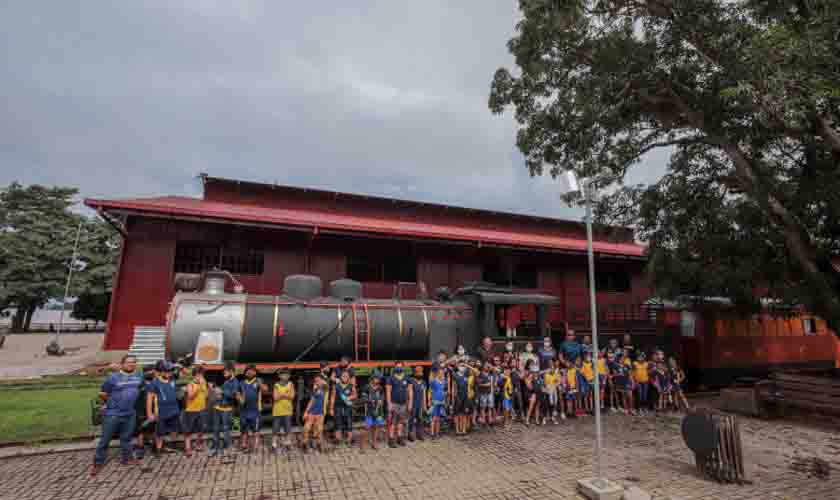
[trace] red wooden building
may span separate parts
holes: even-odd
[[[124,238],[114,289],[104,350],[125,351],[131,343],[135,326],[163,325],[176,273],[197,273],[217,266],[234,274],[250,293],[279,295],[285,276],[304,273],[318,275],[326,283],[345,276],[363,282],[366,297],[391,298],[395,282],[424,283],[429,291],[444,285],[454,290],[469,282],[486,281],[516,289],[559,296],[560,302],[549,314],[551,324],[566,322],[578,330],[588,330],[588,300],[585,227],[579,222],[510,214],[425,203],[232,180],[202,175],[203,198],[169,196],[137,199],[88,199],[84,202],[118,227]],[[653,333],[655,328],[643,305],[650,293],[643,280],[644,248],[633,242],[631,232],[613,230],[609,236],[597,234],[595,243],[599,312],[605,333],[620,334],[630,331]],[[533,320],[526,309],[522,319]]]

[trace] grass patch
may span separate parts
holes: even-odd
[[[66,439],[92,435],[90,423],[90,400],[98,394],[97,387],[86,387],[84,388],[73,388],[47,389],[30,391],[22,390],[5,390],[0,387],[0,443],[23,442],[31,442],[43,440]]]

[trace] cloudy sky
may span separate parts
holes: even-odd
[[[574,214],[559,204],[552,180],[530,178],[515,147],[515,124],[511,115],[493,116],[486,106],[493,71],[513,63],[504,46],[513,33],[517,15],[516,0],[427,0],[419,3],[382,0],[288,2],[273,0],[202,0],[130,2],[2,1],[0,12],[0,186],[12,181],[79,186],[84,196],[112,198],[172,194],[199,196],[197,173],[525,213],[566,217]],[[637,171],[633,181],[649,181],[664,169],[664,156],[659,154]]]

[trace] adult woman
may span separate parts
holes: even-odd
[[[521,365],[527,369],[527,365],[528,361],[537,361],[537,357],[534,352],[534,348],[532,342],[528,342],[525,347],[525,351],[519,354],[519,361]]]

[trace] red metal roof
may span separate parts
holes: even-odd
[[[383,214],[375,216],[364,216],[307,209],[270,208],[250,205],[216,202],[193,198],[169,196],[165,197],[116,200],[86,199],[84,204],[92,208],[108,211],[125,211],[192,218],[201,218],[222,221],[259,223],[298,228],[310,228],[327,231],[355,232],[427,239],[448,240],[527,248],[586,252],[586,240],[547,234],[537,234],[530,230],[526,232],[503,229],[491,229],[439,223],[403,220]],[[594,250],[599,253],[615,255],[640,257],[644,255],[645,247],[632,243],[619,243],[594,241]]]

